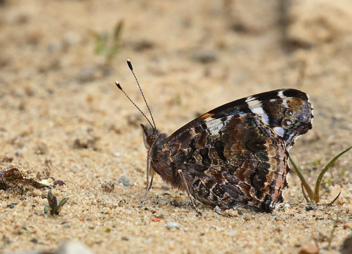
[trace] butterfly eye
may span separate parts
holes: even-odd
[[[285,115],[289,117],[294,115],[294,111],[292,109],[289,108],[285,111]]]
[[[292,127],[293,121],[287,118],[284,118],[282,121],[282,126],[285,128],[289,128],[291,125]]]

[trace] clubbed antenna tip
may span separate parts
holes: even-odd
[[[141,110],[131,99],[122,88],[117,80],[116,82],[115,80],[115,85],[120,89],[131,102],[140,112],[145,118],[148,121],[152,128],[155,128],[155,125],[152,125],[152,124],[148,118],[146,116]]]
[[[127,63],[131,71],[133,71],[133,69],[131,61],[128,59],[127,58]]]
[[[152,114],[150,109],[143,92],[141,88],[137,78],[134,72],[131,61],[128,59],[127,58],[127,63],[136,81],[143,98],[150,114],[153,124],[154,125],[151,125],[153,129],[156,129],[156,125]]]
[[[122,88],[117,80],[116,82],[115,80],[115,84],[121,91],[122,89]]]

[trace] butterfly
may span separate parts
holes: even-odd
[[[144,143],[147,149],[147,190],[151,189],[154,173],[159,174],[164,181],[172,186],[181,190],[186,190],[188,194],[205,205],[218,206],[224,208],[246,207],[261,212],[271,212],[284,200],[283,193],[288,187],[287,177],[290,170],[288,163],[289,151],[298,137],[306,133],[312,128],[313,116],[313,108],[306,93],[295,89],[279,89],[254,95],[233,101],[216,108],[198,117],[182,127],[169,136],[158,131],[151,114],[153,125],[140,109],[152,128],[142,125]],[[128,59],[128,65],[134,76],[140,89],[138,81],[134,73],[131,63]],[[125,94],[131,100],[122,89],[118,82],[115,83]]]

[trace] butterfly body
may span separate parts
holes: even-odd
[[[259,211],[270,212],[283,202],[283,192],[288,188],[287,177],[289,170],[288,161],[289,151],[297,137],[305,133],[312,128],[313,110],[308,97],[305,93],[294,89],[281,89],[255,95],[228,103],[212,110],[193,120],[169,136],[161,133],[154,128],[149,129],[142,125],[145,143],[148,150],[148,161],[151,169],[161,176],[164,181],[181,190],[186,190],[196,199],[205,204],[229,208],[240,206],[252,207]]]

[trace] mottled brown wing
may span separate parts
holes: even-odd
[[[181,169],[187,180],[192,195],[200,201],[206,204],[225,206],[230,208],[239,205],[256,207],[262,211],[271,212],[277,204],[283,202],[283,193],[287,186],[286,177],[289,171],[288,162],[288,150],[293,144],[295,139],[312,128],[313,110],[308,97],[305,93],[294,89],[284,89],[266,92],[234,101],[214,109],[187,124],[165,139],[159,145],[165,154],[171,157],[171,167],[176,170]]]
[[[193,120],[169,136],[166,142],[172,141],[179,138],[178,137],[181,133],[189,131],[199,125],[204,124],[203,120],[211,116],[213,118],[218,119],[232,115],[238,115],[242,114],[253,113],[261,117],[264,123],[270,126],[284,141],[288,150],[291,148],[297,138],[307,132],[312,128],[313,116],[313,109],[307,94],[301,91],[294,89],[279,89],[258,94],[233,101],[216,108]]]
[[[179,136],[179,140],[189,140],[188,144],[179,148],[173,156],[176,168],[181,169],[189,180],[191,194],[202,203],[230,208],[239,205],[256,207],[263,211],[269,212],[274,209],[276,204],[282,202],[282,195],[287,186],[286,178],[289,168],[287,164],[288,154],[283,140],[255,114],[249,113],[216,119],[211,117],[204,119],[205,124],[196,127],[190,140],[186,131]]]

